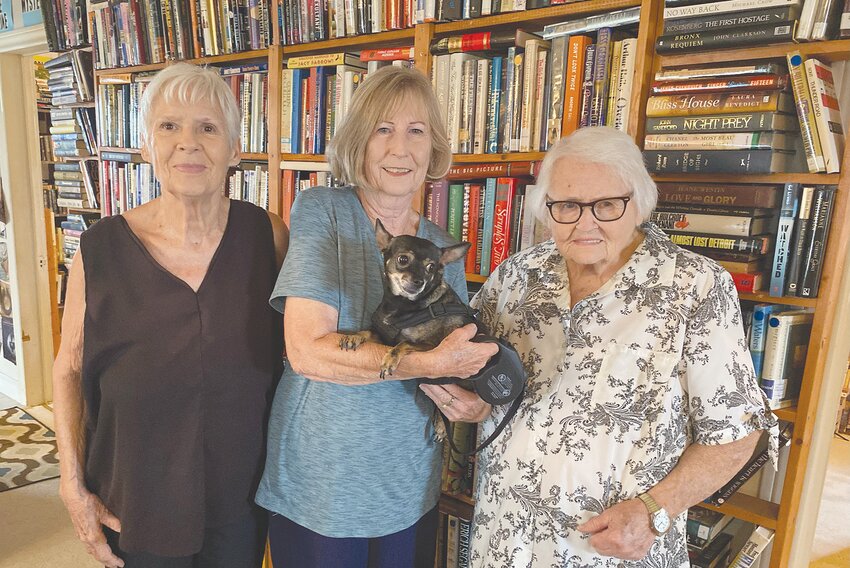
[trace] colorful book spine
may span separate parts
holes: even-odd
[[[512,208],[518,180],[514,178],[498,178],[497,182],[493,224],[493,237],[491,253],[491,263],[490,268],[491,272],[509,256],[510,252],[511,235],[510,231],[513,214]]]
[[[723,92],[735,90],[762,90],[785,89],[788,85],[788,75],[752,75],[746,76],[733,77],[714,79],[706,79],[690,81],[664,82],[656,82],[652,85],[650,93],[654,95],[681,94],[708,92]]]
[[[793,40],[794,21],[749,26],[741,28],[710,30],[661,36],[656,39],[656,52],[660,54],[676,53],[732,47],[737,47],[755,45]]]
[[[784,189],[780,211],[780,215],[776,233],[776,240],[774,250],[773,266],[772,267],[769,292],[771,296],[780,297],[784,294],[786,273],[790,251],[791,238],[799,204],[800,186],[796,183],[786,183]]]
[[[767,334],[767,326],[770,315],[782,308],[775,304],[757,304],[753,306],[752,323],[750,330],[749,346],[756,378],[761,378],[764,359],[764,352]]]
[[[771,208],[777,205],[778,186],[770,185],[720,184],[699,184],[668,182],[661,182],[657,184],[658,190],[658,200],[660,204],[687,204],[741,207]]]
[[[799,124],[794,117],[770,111],[764,112],[747,112],[731,114],[713,115],[668,117],[664,116],[646,118],[646,134],[683,133],[711,133],[740,132],[787,131],[798,130]]]
[[[770,249],[772,239],[768,236],[742,237],[733,238],[708,234],[690,233],[672,233],[668,235],[673,243],[682,246],[712,249],[718,252],[737,252],[755,254],[766,254]]]
[[[796,108],[809,172],[814,173],[825,171],[824,159],[818,135],[817,127],[814,117],[810,92],[808,88],[804,66],[804,60],[798,51],[787,54],[788,67],[796,103]]]
[[[719,93],[655,96],[649,98],[647,102],[647,117],[659,117],[722,114],[737,112],[760,112],[764,111],[781,112],[790,111],[793,106],[793,101],[786,93],[775,91],[755,91],[751,92]]]
[[[816,297],[818,293],[825,255],[825,251],[830,227],[836,192],[836,186],[820,186],[815,194],[813,208],[811,226],[812,237],[808,246],[801,272],[800,282],[798,286],[799,297]]]
[[[584,94],[584,78],[587,72],[586,57],[593,61],[593,51],[588,49],[592,46],[592,39],[588,36],[574,36],[569,38],[567,70],[565,92],[563,120],[561,127],[561,137],[566,136],[576,130],[581,125]]]
[[[464,184],[451,184],[449,187],[448,202],[447,223],[446,228],[447,232],[457,239],[462,240],[463,207],[464,197]]]
[[[704,233],[733,236],[750,236],[761,233],[767,227],[769,218],[726,215],[682,213],[672,212],[663,212],[655,210],[651,215],[651,221],[664,231]]]
[[[799,6],[788,5],[783,7],[769,8],[726,14],[710,14],[699,17],[691,17],[683,19],[664,20],[663,35],[678,34],[684,34],[714,29],[725,29],[755,25],[785,22],[791,21],[798,17],[800,13]]]
[[[484,276],[489,276],[490,272],[492,254],[493,234],[495,207],[496,198],[497,178],[486,178],[484,189],[483,199],[484,207],[482,239],[481,269],[480,274]]]
[[[798,214],[791,240],[791,251],[789,255],[789,259],[785,285],[784,296],[797,296],[799,279],[802,267],[805,245],[810,236],[810,222],[815,186],[803,186],[798,209]]]
[[[844,135],[838,101],[831,66],[814,59],[807,59],[804,64],[814,118],[816,123],[818,136],[824,158],[824,162],[827,173],[835,173],[839,172],[844,150]]]

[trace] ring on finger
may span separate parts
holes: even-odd
[[[443,408],[447,408],[451,406],[456,399],[452,394],[451,397],[448,401],[442,403],[441,406]]]

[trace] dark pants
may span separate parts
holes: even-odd
[[[104,526],[107,541],[114,553],[125,561],[125,568],[261,568],[265,544],[267,522],[265,513],[258,512],[257,514],[249,515],[235,522],[220,527],[206,528],[204,536],[204,541],[201,551],[194,555],[182,557],[165,557],[144,553],[129,553],[122,551],[118,545],[118,534]]]
[[[373,538],[338,538],[326,537],[303,527],[280,515],[269,514],[269,539],[274,568],[433,568],[434,564],[438,518],[438,511],[435,507],[411,527],[386,536]]]

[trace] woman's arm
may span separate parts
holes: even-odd
[[[116,531],[120,531],[120,521],[107,510],[98,497],[89,492],[85,484],[83,466],[85,452],[84,411],[81,382],[85,305],[85,281],[82,254],[77,250],[69,274],[63,318],[61,343],[53,368],[54,415],[58,450],[60,457],[60,495],[69,513],[77,534],[93,557],[109,568],[124,566],[124,562],[114,555],[106,541],[101,525],[105,525]]]
[[[289,243],[289,230],[280,217],[272,212],[267,212],[272,225],[276,257],[276,266],[279,271],[285,257]]]
[[[389,347],[368,341],[354,351],[345,351],[340,348],[340,340],[345,336],[337,332],[338,313],[336,309],[321,302],[303,298],[291,297],[286,300],[284,315],[285,339],[289,361],[295,371],[313,380],[355,385],[381,382],[379,375],[381,362]],[[497,351],[498,347],[491,343],[473,343],[469,341],[475,334],[475,328],[471,324],[448,335],[439,346],[430,351],[411,353],[405,356],[395,373],[385,380],[403,380],[413,378],[434,378],[447,376],[468,377],[478,372]]]
[[[665,478],[648,491],[649,495],[674,518],[688,508],[701,502],[726,483],[745,465],[752,454],[761,435],[770,435],[758,430],[739,440],[730,443],[712,446],[693,444],[686,449],[677,464]],[[648,510],[641,500],[634,498],[619,503],[606,510],[601,514],[578,526],[580,531],[592,534],[589,542],[598,553],[628,560],[639,560],[646,555],[656,537],[650,526]]]

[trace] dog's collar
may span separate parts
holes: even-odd
[[[425,307],[408,314],[392,322],[393,327],[399,330],[416,326],[438,318],[456,315],[462,315],[467,317],[469,321],[466,323],[473,323],[477,311],[463,304],[436,302]]]

